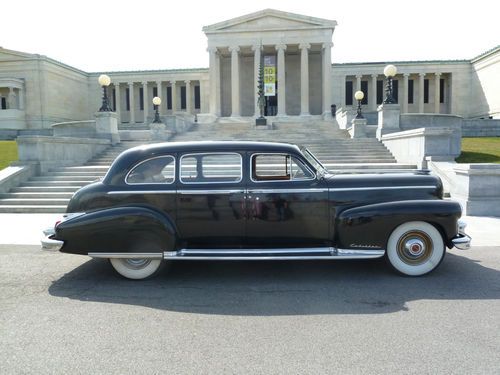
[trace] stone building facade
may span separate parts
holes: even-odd
[[[500,91],[497,84],[500,78],[500,45],[471,60],[383,62],[332,64],[332,38],[336,25],[334,21],[268,9],[204,27],[208,45],[209,67],[205,69],[187,69],[117,72],[104,72],[111,77],[112,83],[108,90],[112,107],[117,113],[121,124],[133,125],[150,122],[153,116],[152,98],[159,95],[163,100],[160,110],[162,117],[182,113],[196,115],[201,123],[235,119],[251,119],[259,114],[256,93],[259,64],[268,56],[275,63],[275,96],[266,98],[266,114],[271,117],[297,119],[315,117],[330,118],[332,103],[339,109],[350,110],[355,106],[354,93],[358,90],[364,91],[363,109],[369,115],[374,114],[384,95],[385,78],[382,73],[385,65],[391,63],[399,67],[395,81],[395,92],[402,113],[434,113],[453,114],[469,118],[500,118]],[[25,130],[48,129],[53,123],[89,119],[100,106],[101,90],[96,79],[102,72],[88,73],[41,55],[31,54],[0,48],[0,130]]]

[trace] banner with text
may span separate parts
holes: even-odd
[[[276,96],[276,56],[264,56],[264,96]]]

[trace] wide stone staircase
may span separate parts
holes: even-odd
[[[307,123],[283,122],[275,122],[272,129],[258,129],[250,123],[231,123],[197,124],[192,127],[191,131],[174,136],[172,141],[235,140],[282,142],[306,146],[331,171],[335,173],[362,173],[399,171],[411,169],[416,169],[415,165],[397,163],[395,159],[382,143],[373,138],[359,138],[351,139],[346,130],[341,130],[331,122],[315,120]]]
[[[394,158],[384,145],[373,138],[361,138],[351,139],[346,131],[329,122],[315,120],[305,124],[297,123],[275,123],[272,129],[257,129],[249,122],[205,124],[196,124],[187,132],[178,134],[170,141],[233,140],[268,141],[289,143],[303,145],[309,148],[328,169],[335,173],[360,173],[400,171],[416,168],[416,165],[398,164]],[[0,213],[63,213],[73,193],[80,188],[104,176],[114,159],[124,150],[144,143],[127,141],[109,148],[82,166],[56,168],[41,176],[33,177],[5,194],[0,194]]]
[[[32,177],[27,181],[12,189],[7,194],[0,194],[0,213],[64,213],[67,205],[73,193],[82,187],[103,177],[106,173],[113,160],[122,152],[127,149],[142,144],[135,142],[123,142],[109,148],[82,166],[64,167],[53,169],[41,176]]]

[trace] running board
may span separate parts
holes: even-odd
[[[326,259],[333,260],[343,259],[347,260],[352,259],[371,259],[383,257],[386,251],[382,249],[373,250],[353,249],[338,249],[331,247],[324,247],[320,248],[306,248],[260,249],[183,249],[176,251],[164,252],[162,257],[166,260],[313,260]]]

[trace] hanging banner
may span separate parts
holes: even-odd
[[[264,96],[276,96],[276,56],[264,56]]]

